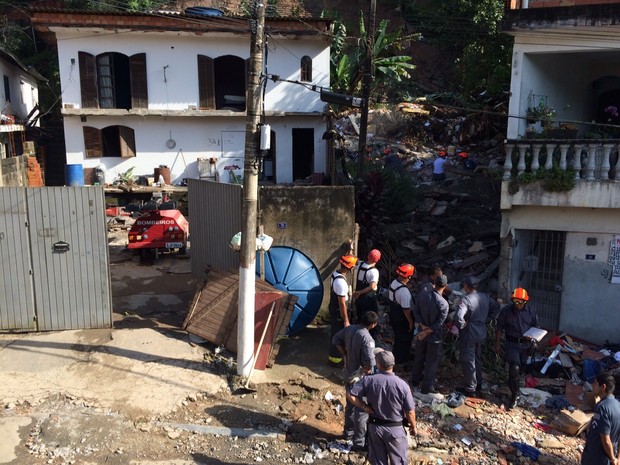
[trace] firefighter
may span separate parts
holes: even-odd
[[[407,262],[399,266],[396,270],[396,279],[393,280],[389,288],[388,297],[390,304],[390,323],[394,331],[394,338],[393,353],[397,364],[402,364],[407,363],[413,337],[414,320],[412,310],[412,298],[411,293],[407,286],[415,272],[415,267]]]
[[[355,303],[357,320],[359,322],[363,321],[363,314],[369,311],[378,312],[377,296],[379,277],[379,272],[376,266],[381,257],[381,253],[378,249],[373,249],[369,252],[366,262],[361,262],[357,270],[356,279],[356,291],[352,294],[352,299]]]
[[[508,364],[509,386],[511,393],[509,408],[513,408],[517,406],[519,395],[519,381],[521,368],[525,365],[534,341],[523,336],[530,328],[538,326],[538,316],[535,310],[529,303],[529,296],[525,288],[516,288],[512,293],[511,298],[512,302],[502,310],[497,320],[495,348],[499,354],[502,331],[505,337],[505,360]]]
[[[353,255],[342,255],[339,260],[339,268],[331,274],[329,311],[331,322],[331,330],[330,341],[332,341],[335,334],[343,328],[350,325],[350,311],[348,307],[348,303],[350,294],[349,284],[347,280],[347,275],[352,271],[356,264],[358,259]],[[343,357],[336,345],[331,342],[328,361],[333,366],[343,366]]]

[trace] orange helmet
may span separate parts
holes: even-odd
[[[413,276],[415,272],[415,268],[413,265],[406,263],[399,265],[396,270],[396,274],[402,277],[409,278]]]
[[[352,269],[356,264],[358,260],[356,256],[352,255],[344,255],[340,257],[339,263],[348,269]]]
[[[512,301],[513,300],[520,300],[527,301],[529,300],[529,296],[527,292],[524,288],[515,288],[511,296]]]
[[[377,263],[381,258],[381,252],[377,249],[373,249],[369,252],[368,257],[368,261],[371,262]]]

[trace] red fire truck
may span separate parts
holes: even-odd
[[[186,250],[189,233],[189,223],[179,210],[154,210],[148,212],[137,218],[129,232],[127,248],[132,249],[154,252],[156,259],[161,251],[179,251],[183,252]]]

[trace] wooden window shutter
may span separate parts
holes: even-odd
[[[148,108],[148,93],[146,67],[146,53],[139,53],[141,54],[136,54],[130,57],[130,69],[131,91],[132,108]]]
[[[102,147],[102,137],[101,132],[98,128],[84,126],[83,129],[86,158],[98,158],[103,156]]]
[[[87,52],[79,51],[78,53],[82,107],[85,108],[98,108],[98,102],[95,57]]]
[[[135,134],[133,129],[128,127],[122,126],[118,126],[119,132],[119,139],[121,155],[122,158],[136,157],[135,140]]]
[[[208,56],[198,55],[198,69],[199,91],[199,107],[201,110],[208,109],[213,110],[216,108],[215,97],[214,66],[214,60]]]
[[[308,56],[302,56],[300,64],[300,80],[306,82],[312,82],[312,59]]]

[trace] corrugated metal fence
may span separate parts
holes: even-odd
[[[241,231],[242,189],[241,185],[221,183],[194,179],[188,179],[188,197],[190,225],[191,261],[192,275],[205,278],[205,272],[210,266],[225,271],[238,270],[240,261],[239,252],[233,251],[228,245],[235,234]]]
[[[0,279],[0,331],[40,331],[110,327],[112,323],[112,299],[105,213],[105,198],[103,188],[95,187],[70,187],[14,188],[0,188],[0,255],[2,259],[2,275]]]

